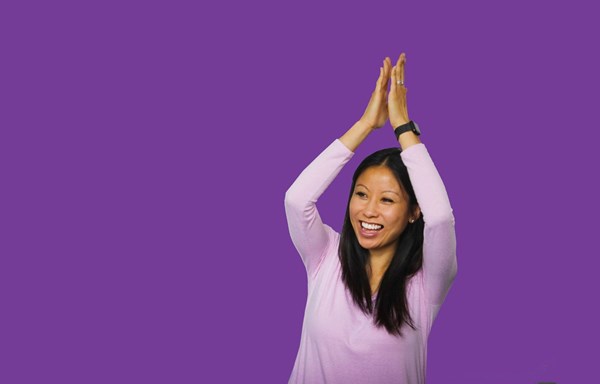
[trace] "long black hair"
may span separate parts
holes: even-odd
[[[378,327],[384,326],[391,335],[402,335],[401,329],[404,323],[408,324],[412,329],[416,329],[409,311],[407,299],[407,283],[410,277],[417,273],[422,267],[423,234],[424,224],[422,214],[412,223],[408,224],[399,238],[397,247],[388,268],[382,277],[374,308],[372,301],[372,293],[366,267],[369,261],[369,251],[361,246],[358,241],[350,220],[349,207],[357,179],[368,168],[374,166],[385,166],[391,170],[400,185],[408,195],[408,206],[409,212],[414,212],[418,204],[407,170],[400,156],[401,148],[389,148],[380,150],[366,157],[359,165],[354,173],[338,250],[342,272],[342,279],[357,306],[366,314],[375,313],[374,317],[375,323]]]

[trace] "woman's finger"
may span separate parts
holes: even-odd
[[[396,90],[400,95],[403,85],[403,79],[401,75],[400,66],[397,65],[395,68],[395,80]]]
[[[391,70],[391,82],[390,93],[394,92],[394,94],[397,90],[396,86],[396,67],[394,66]]]
[[[404,86],[404,71],[405,53],[401,53],[399,56],[398,60],[395,67],[394,66],[396,77],[396,83],[400,80],[400,84],[395,84],[398,86]]]
[[[381,91],[383,88],[385,84],[386,79],[385,78],[386,73],[385,60],[380,68],[381,68],[382,73],[381,71],[382,78],[381,85],[381,87],[377,90]]]
[[[384,74],[385,82],[383,88],[384,91],[387,91],[390,79],[391,71],[391,61],[389,57],[384,58]]]
[[[395,66],[396,68],[400,68],[402,62],[403,54],[404,53],[401,53],[398,58],[397,62]]]
[[[405,53],[402,53],[401,55],[401,59],[400,74],[399,76],[402,83],[404,86],[405,74],[404,74],[406,58]]]

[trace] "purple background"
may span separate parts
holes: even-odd
[[[407,52],[406,77],[410,117],[419,122],[427,146],[445,182],[455,214],[459,273],[429,338],[428,383],[583,383],[597,379],[598,311],[598,249],[593,243],[598,227],[597,149],[599,68],[597,11],[581,2],[369,2],[208,2],[187,1],[49,2],[3,1],[0,7],[1,70],[0,77],[0,383],[286,383],[298,349],[306,296],[306,273],[287,231],[283,202],[285,191],[308,163],[361,116],[372,91],[383,57]],[[318,203],[323,220],[339,231],[352,171],[366,154],[395,144],[389,124],[368,138]]]

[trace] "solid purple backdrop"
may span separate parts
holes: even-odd
[[[410,117],[419,122],[425,142],[444,180],[456,216],[458,275],[429,338],[428,383],[578,383],[594,381],[598,341],[596,301],[598,260],[595,240],[597,225],[597,110],[598,93],[597,10],[571,2],[427,2],[220,2],[22,2],[4,1],[0,7],[1,72],[0,77],[0,160],[2,197],[0,211],[0,383],[287,383],[299,344],[306,293],[306,273],[288,235],[283,205],[284,192],[308,163],[362,115],[384,57],[407,53],[406,76]],[[352,171],[367,153],[396,144],[389,124],[367,140],[317,204],[325,222],[340,230]]]

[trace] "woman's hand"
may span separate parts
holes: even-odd
[[[372,94],[367,107],[363,115],[360,119],[361,122],[372,129],[376,129],[382,127],[388,119],[387,94],[387,90],[389,82],[391,70],[392,71],[391,60],[388,56],[383,61],[383,67],[380,67],[380,74],[377,80],[375,89]]]
[[[406,59],[405,53],[401,53],[396,65],[393,68],[391,74],[391,85],[388,97],[388,106],[390,123],[394,129],[401,125],[408,123],[410,120],[408,116],[406,97],[407,89],[404,85],[404,70]]]

